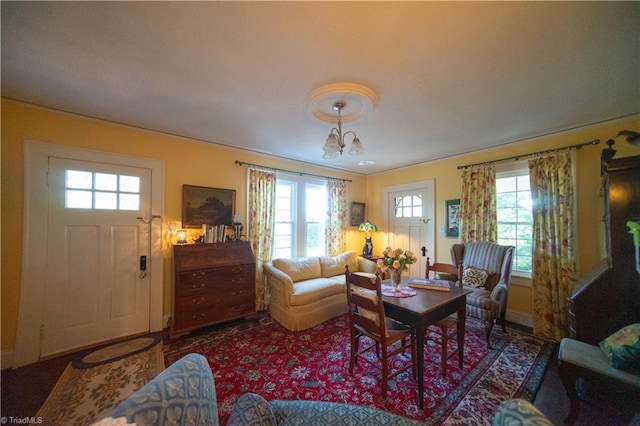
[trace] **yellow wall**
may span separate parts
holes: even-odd
[[[603,214],[603,204],[599,194],[600,182],[600,154],[607,140],[613,138],[616,142],[613,148],[617,150],[616,158],[640,154],[640,150],[616,136],[621,129],[640,130],[640,114],[626,119],[610,121],[602,124],[584,127],[578,129],[516,143],[509,144],[499,147],[374,175],[367,178],[367,208],[370,213],[368,219],[380,226],[380,232],[373,234],[373,247],[385,247],[387,243],[387,236],[383,222],[383,206],[382,199],[384,187],[412,182],[427,180],[435,180],[436,222],[435,261],[450,262],[449,248],[457,240],[437,231],[440,225],[445,225],[445,200],[461,198],[461,172],[457,166],[493,160],[586,142],[596,139],[602,140],[599,145],[585,147],[576,151],[577,159],[576,181],[577,191],[577,207],[578,272],[583,273],[596,264],[604,256],[603,243],[603,228],[600,221]],[[528,314],[532,313],[530,288],[525,286],[511,285],[507,310]],[[512,282],[528,284],[527,280],[514,278]]]
[[[603,144],[578,150],[578,225],[581,272],[594,264],[602,256],[596,248],[601,245],[593,230],[602,228],[599,221],[602,215],[601,200],[598,196],[599,178],[599,156],[606,140],[614,136],[623,128],[639,130],[640,116],[519,143],[510,144],[502,147],[367,177],[235,149],[58,112],[2,99],[1,203],[1,279],[1,348],[3,352],[14,348],[21,280],[23,217],[23,148],[25,139],[163,160],[165,165],[164,225],[181,222],[182,184],[236,189],[236,210],[246,215],[246,168],[235,165],[234,159],[267,166],[354,180],[346,186],[348,201],[366,202],[367,218],[384,230],[382,204],[382,189],[387,186],[434,178],[437,204],[436,227],[444,223],[444,200],[460,197],[460,172],[455,168],[459,165],[578,143],[599,138]],[[531,312],[529,288],[513,286],[510,294],[509,308],[522,312]],[[447,262],[449,246],[455,241],[437,232],[435,258]],[[165,313],[170,313],[170,252],[165,245]],[[361,251],[363,243],[363,235],[350,226],[347,238],[347,248]],[[638,154],[638,149],[617,138],[618,157]],[[386,246],[385,232],[374,234],[374,247]]]
[[[352,194],[364,194],[366,190],[366,178],[362,175],[347,173],[206,143],[58,112],[2,99],[2,146],[1,195],[2,207],[1,314],[1,347],[3,351],[13,348],[15,342],[21,279],[23,216],[23,165],[24,161],[23,150],[25,140],[37,141],[164,160],[165,180],[163,230],[170,223],[181,223],[182,184],[232,189],[236,190],[236,210],[246,216],[246,185],[247,168],[234,164],[236,160],[289,170],[353,180],[347,186],[348,201],[362,201],[362,196],[358,195],[352,200]],[[166,244],[164,252],[165,289],[164,314],[170,313],[171,277],[170,245]],[[348,249],[362,250],[362,234],[351,230],[347,237]]]

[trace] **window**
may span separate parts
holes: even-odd
[[[498,236],[498,244],[515,246],[513,264],[513,272],[528,275],[532,270],[533,226],[532,205],[528,169],[509,172],[498,173],[496,179]]]
[[[276,205],[274,245],[274,258],[291,258],[301,256],[325,255],[325,222],[327,206],[327,197],[326,186],[323,181],[302,176],[278,175],[276,182]]]
[[[82,209],[123,210],[140,210],[140,178],[136,176],[131,176],[73,170],[65,170],[65,208]]]
[[[408,195],[394,198],[395,206],[395,218],[402,218],[423,217],[423,201],[421,195]]]

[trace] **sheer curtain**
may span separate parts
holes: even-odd
[[[565,152],[530,160],[529,164],[532,200],[533,204],[533,257],[532,290],[534,323],[533,328],[535,334],[552,339],[559,340],[566,335],[568,328],[568,304],[567,299],[570,295],[575,281],[574,228],[574,199],[573,176],[570,152]]]
[[[275,225],[276,177],[275,172],[248,168],[249,180],[248,195],[249,225],[248,238],[253,250],[256,262],[256,310],[266,310],[268,303],[268,297],[262,264],[272,259],[274,229]]]
[[[459,238],[461,242],[490,241],[494,243],[497,239],[496,184],[496,173],[494,164],[486,164],[472,167],[464,170],[462,174],[462,195],[460,207],[460,233]]]
[[[327,208],[327,217],[325,227],[325,242],[326,252],[329,256],[341,253],[346,250],[345,233],[345,224],[347,215],[346,184],[344,181],[328,180],[327,185],[327,195],[328,199]]]

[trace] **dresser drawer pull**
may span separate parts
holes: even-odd
[[[203,297],[199,299],[195,299],[195,297],[192,301],[193,304],[199,305],[205,302],[207,300]]]
[[[194,284],[193,283],[192,288],[196,289],[194,288],[204,288],[206,285],[206,283],[201,283],[199,284]]]
[[[201,319],[205,317],[205,313],[201,313],[199,314],[193,315],[192,319],[197,320],[197,319]]]
[[[196,272],[192,273],[192,277],[198,279],[199,279],[205,276],[206,274],[207,273],[200,271],[202,272]]]

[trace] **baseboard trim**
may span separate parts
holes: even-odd
[[[12,368],[13,364],[14,352],[13,348],[8,350],[3,350],[0,354],[0,368],[3,370]]]
[[[533,327],[533,316],[531,313],[527,313],[513,310],[507,310],[506,315],[506,320],[514,323],[529,327]]]

